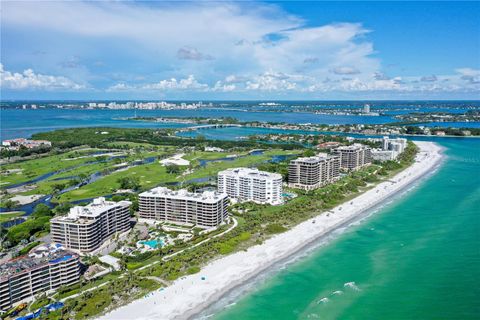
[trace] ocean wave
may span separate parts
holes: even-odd
[[[355,291],[360,291],[361,289],[354,283],[356,282],[348,282],[344,283],[344,285],[345,288],[349,288]]]

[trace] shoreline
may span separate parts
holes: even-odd
[[[274,265],[287,259],[322,238],[327,237],[338,229],[349,225],[394,196],[407,189],[414,183],[431,172],[433,168],[437,166],[443,158],[440,147],[436,144],[431,142],[415,142],[420,148],[414,164],[400,172],[392,178],[359,195],[355,198],[328,211],[328,215],[324,212],[313,218],[305,221],[285,232],[268,239],[261,245],[257,245],[236,253],[216,259],[205,265],[199,273],[178,279],[170,286],[154,292],[143,298],[114,310],[100,317],[100,319],[187,319],[197,316],[216,303],[221,297],[246,283]]]

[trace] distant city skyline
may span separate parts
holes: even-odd
[[[104,100],[186,100],[190,101],[241,100],[464,100],[480,99],[480,2],[474,2],[169,2],[24,2],[2,1],[0,80],[1,99]]]

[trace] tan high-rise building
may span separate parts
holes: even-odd
[[[21,301],[30,299],[37,294],[51,291],[57,289],[62,286],[67,286],[75,283],[79,281],[80,271],[79,257],[75,253],[59,249],[52,252],[48,252],[37,254],[32,254],[27,257],[15,259],[7,262],[0,265],[0,310],[4,310]]]
[[[124,232],[130,230],[130,212],[129,208],[132,202],[126,201],[115,202],[106,200],[102,197],[94,199],[92,203],[84,207],[78,206],[71,208],[69,213],[65,216],[56,217],[51,220],[51,233],[53,241],[61,244],[67,248],[82,253],[91,253],[100,247],[104,242],[115,234]]]
[[[291,161],[289,165],[288,186],[294,188],[300,188],[306,190],[312,190],[318,188],[334,181],[339,178],[340,160],[338,156],[329,156],[325,154],[321,154],[311,157],[302,157]]]
[[[334,149],[333,154],[340,157],[340,168],[350,171],[354,171],[359,169],[370,164],[372,160],[371,151],[370,147],[360,144],[355,144],[348,146],[342,146]]]

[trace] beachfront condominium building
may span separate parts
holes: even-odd
[[[337,156],[333,156],[323,153],[316,156],[308,157],[303,157],[292,160],[289,165],[288,172],[288,186],[294,188],[300,188],[306,190],[312,190],[318,188],[338,179],[340,166],[340,158]]]
[[[394,151],[388,150],[377,149],[373,149],[371,150],[372,160],[381,161],[379,162],[391,161],[396,159],[396,154]]]
[[[354,171],[359,169],[370,164],[372,159],[371,154],[371,148],[367,146],[360,144],[354,144],[349,146],[342,146],[334,149],[333,154],[340,157],[340,167],[345,170]]]
[[[115,234],[124,232],[130,230],[130,210],[131,202],[127,201],[114,202],[105,200],[105,198],[102,197],[94,199],[92,203],[84,207],[78,206],[71,208],[69,213],[65,216],[56,217],[51,220],[51,230],[52,240],[63,245],[67,248],[82,253],[92,253],[101,247],[103,243]]]
[[[218,173],[218,192],[225,193],[232,199],[240,202],[251,201],[262,204],[279,205],[283,203],[282,192],[282,176],[277,173],[271,173],[249,168],[234,168],[222,171]]]
[[[221,193],[213,191],[206,191],[202,193],[191,193],[184,189],[174,191],[164,187],[158,187],[146,192],[139,194],[139,214],[140,218],[147,222],[162,221],[170,222],[178,224],[195,225],[208,228],[217,226],[227,219],[228,215],[227,209],[228,203],[228,195],[225,193]]]
[[[407,146],[407,141],[405,138],[401,138],[391,139],[387,136],[382,139],[382,149],[372,149],[372,159],[383,162],[383,161],[396,160],[399,155],[404,151]]]
[[[26,257],[20,258],[4,263],[0,264],[0,310],[4,310],[19,302],[30,299],[37,294],[54,290],[62,286],[66,286],[79,282],[80,272],[79,256],[74,253],[63,250],[63,248],[58,247],[57,249],[30,255]]]
[[[401,154],[405,149],[407,146],[407,139],[403,138],[398,138],[392,139],[384,136],[383,140],[384,140],[383,144],[385,147],[385,143],[387,145],[387,149],[396,152],[397,155]]]

